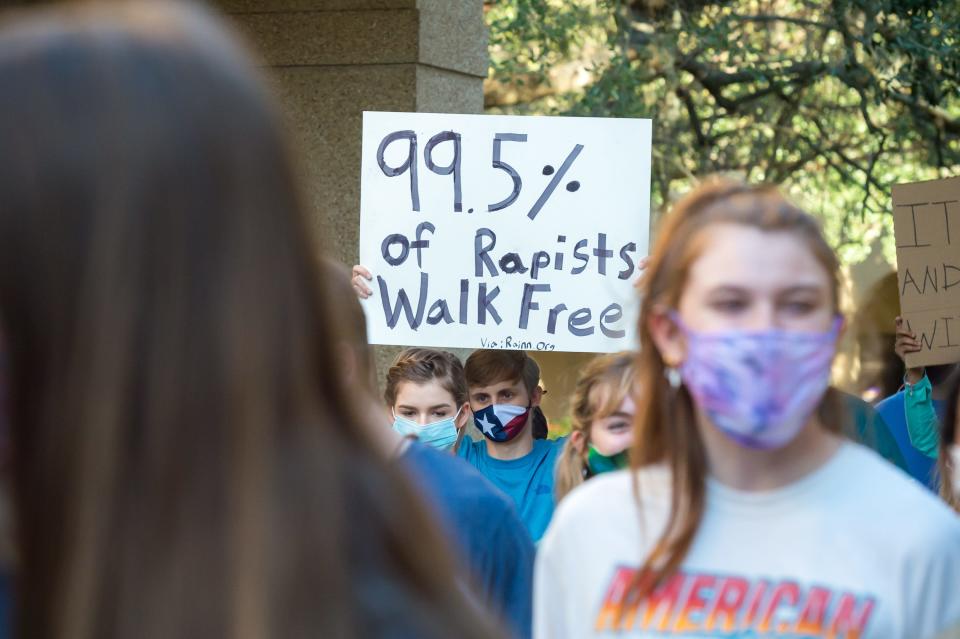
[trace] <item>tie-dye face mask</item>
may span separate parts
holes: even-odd
[[[810,333],[778,330],[750,331],[697,332],[686,327],[674,313],[672,318],[686,336],[687,348],[686,358],[680,368],[681,378],[697,405],[720,431],[743,446],[761,449],[776,449],[785,446],[798,435],[822,398],[829,384],[830,371],[841,321],[838,317],[830,330],[822,333]]]

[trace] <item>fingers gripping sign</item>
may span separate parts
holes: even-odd
[[[895,320],[896,333],[895,344],[895,351],[899,358],[906,364],[908,354],[921,351],[921,345],[917,338],[916,334],[912,331],[902,317],[898,316]],[[911,384],[915,384],[921,380],[925,372],[925,367],[910,367],[908,366],[906,370],[906,381]]]
[[[363,299],[367,299],[372,295],[372,291],[366,283],[372,280],[372,275],[368,269],[361,265],[354,265],[352,269],[352,276],[351,280],[353,288],[357,294],[358,298]]]
[[[644,273],[649,263],[649,255],[638,260],[636,267],[636,270],[638,274],[633,284],[635,289],[642,290],[644,282]]]

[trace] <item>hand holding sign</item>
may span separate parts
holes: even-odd
[[[363,300],[368,298],[372,295],[372,291],[369,287],[366,282],[373,280],[372,275],[368,269],[360,265],[353,265],[352,272],[351,283],[353,288],[356,292],[359,299]]]
[[[646,254],[648,228],[650,123],[643,120],[365,113],[361,209],[361,264],[353,272],[353,288],[365,302],[371,342],[415,345],[589,351],[609,351],[630,348],[637,300],[630,284],[637,278],[639,260]]]
[[[649,264],[649,255],[640,259],[637,264],[637,271],[638,275],[634,283],[634,288],[641,289],[644,281],[643,277],[646,269]]]
[[[896,333],[895,344],[895,351],[900,358],[906,365],[907,355],[922,351],[921,346],[917,339],[916,334],[909,330],[906,326],[902,318],[898,316],[895,320]],[[906,382],[910,384],[916,384],[921,380],[925,372],[925,367],[920,366],[918,367],[908,367],[906,371]]]

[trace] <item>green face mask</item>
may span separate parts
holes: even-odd
[[[591,444],[588,449],[587,464],[590,476],[625,468],[629,465],[629,459],[627,450],[622,451],[611,456],[606,456],[601,453]]]

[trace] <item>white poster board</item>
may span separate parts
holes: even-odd
[[[376,344],[585,352],[612,352],[635,347],[637,261],[648,252],[651,138],[651,120],[626,119],[500,116],[365,112],[363,123],[360,243],[360,262],[373,273],[372,296],[364,302],[370,341]]]

